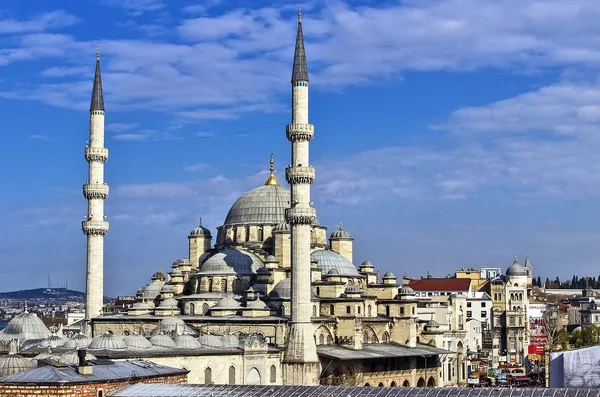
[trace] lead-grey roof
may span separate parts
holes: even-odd
[[[91,102],[90,107],[90,111],[97,110],[103,111],[105,110],[103,98],[103,94],[101,78],[100,66],[99,51],[97,51],[96,62],[96,66],[93,86]]]
[[[290,190],[279,185],[264,185],[249,191],[236,200],[230,209],[225,219],[224,226],[230,225],[247,224],[278,224],[285,221],[285,209],[290,207]]]
[[[356,349],[335,345],[321,345],[317,346],[318,355],[339,360],[376,359],[390,357],[409,357],[448,354],[453,353],[450,351],[426,345],[419,345],[415,348],[389,343],[382,344],[376,343],[374,344],[364,344],[362,349]]]
[[[323,274],[329,274],[330,269],[334,269],[340,274],[338,275],[357,277],[359,276],[358,270],[354,266],[347,258],[331,250],[318,250],[312,253],[311,258],[318,262],[318,266],[322,271]]]
[[[197,274],[204,274],[217,275],[226,274],[249,275],[255,274],[258,268],[265,266],[260,259],[254,254],[244,250],[238,250],[232,249],[220,252],[214,255],[204,262]]]
[[[91,363],[93,367],[92,374],[86,375],[79,374],[76,369],[76,366],[56,367],[49,365],[12,375],[0,378],[0,383],[7,384],[15,384],[32,383],[38,385],[61,385],[79,383],[96,383],[110,381],[140,379],[162,376],[184,375],[190,371],[160,365],[149,361],[139,360],[115,362],[108,365],[97,365]]]
[[[506,274],[508,276],[525,276],[527,275],[527,271],[524,267],[519,264],[516,258],[515,257],[513,264],[507,269]]]
[[[298,9],[298,23],[294,56],[294,60],[293,67],[291,83],[301,81],[309,81],[304,43],[302,26],[301,15],[300,9]]]
[[[14,317],[0,333],[0,340],[9,340],[13,339],[28,340],[43,339],[48,337],[52,334],[50,331],[42,321],[36,314],[25,311],[25,312]]]
[[[0,356],[0,376],[6,376],[16,374],[21,372],[30,370],[36,367],[36,364],[31,360],[15,354],[7,354],[9,355]]]
[[[473,397],[600,397],[600,389],[552,389],[530,388],[416,388],[358,387],[312,386],[236,385],[158,384],[148,384],[138,383],[113,392],[110,396],[119,397],[213,397],[287,397],[291,396],[316,397]]]

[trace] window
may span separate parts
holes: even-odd
[[[320,287],[316,287],[316,294],[317,296],[320,295]]]
[[[235,279],[234,281],[233,279],[232,288],[234,293],[242,292],[241,291],[242,287],[242,281],[239,279]]]
[[[313,317],[317,317],[317,309],[316,305],[313,305],[312,311],[312,315]]]
[[[274,365],[272,365],[270,369],[270,381],[271,383],[275,383],[276,381],[276,366]]]
[[[229,371],[229,385],[235,385],[235,368],[234,366],[230,366]]]
[[[361,314],[361,306],[359,306],[361,305],[357,306],[357,313],[360,314]]]
[[[227,292],[227,281],[226,279],[222,279],[221,282],[221,291],[223,292]]]
[[[263,239],[263,229],[261,228],[259,228],[257,232],[257,237],[258,241],[262,241]]]
[[[207,367],[205,370],[204,379],[205,377],[205,384],[212,384],[212,371],[210,367]]]
[[[482,302],[481,305],[482,308],[485,308],[486,306],[486,302]]]
[[[467,302],[467,307],[470,308],[472,304],[471,302]]]
[[[211,278],[209,278],[208,292],[213,292],[213,279]]]
[[[388,306],[385,307],[386,311],[386,316],[388,316],[389,318],[390,314],[390,307]]]
[[[467,318],[471,318],[472,316],[472,312],[470,311],[468,311],[466,312]]]
[[[205,302],[202,306],[202,313],[205,314],[207,313],[209,309],[209,305],[206,303]]]
[[[102,389],[98,389],[97,392],[97,397],[104,397],[104,390]]]
[[[319,336],[319,345],[323,345],[324,343],[324,336],[325,335],[321,334]]]
[[[333,304],[330,304],[330,314],[331,316],[335,315],[335,308]]]
[[[368,316],[371,316],[372,314],[372,308],[370,304],[368,307]]]
[[[400,314],[403,315],[404,315],[404,309],[405,311],[404,307],[400,307]]]
[[[485,317],[484,318],[487,316],[487,312],[485,311],[481,311],[481,317]]]
[[[346,313],[349,314],[351,313],[351,308],[350,306],[346,306]]]

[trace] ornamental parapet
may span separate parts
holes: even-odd
[[[285,216],[286,220],[290,225],[299,224],[306,224],[310,225],[315,221],[316,217],[316,210],[313,208],[303,208],[293,207],[285,210]]]
[[[286,127],[286,133],[287,137],[290,142],[304,142],[311,141],[314,137],[314,125],[310,124],[288,124]]]
[[[82,227],[83,233],[87,235],[95,235],[104,236],[108,232],[109,228],[109,223],[105,221],[82,221]]]
[[[86,147],[85,150],[85,155],[86,161],[91,162],[98,162],[105,163],[108,159],[108,149],[104,148],[92,147]]]
[[[83,194],[86,199],[107,199],[109,192],[109,188],[108,184],[104,183],[100,184],[101,183],[87,183],[83,185]]]
[[[301,184],[312,184],[315,179],[315,168],[308,166],[309,167],[301,166],[297,166],[295,167],[290,167],[286,168],[285,172],[287,181],[290,185]]]

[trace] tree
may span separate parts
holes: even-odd
[[[571,342],[576,348],[594,346],[600,344],[600,327],[594,325],[594,326],[587,327],[580,330],[573,332],[572,338]]]
[[[544,311],[541,323],[543,333],[546,337],[546,344],[545,349],[547,352],[551,352],[555,351],[560,343],[560,336],[563,329],[560,319],[559,307],[556,305],[548,305],[545,311]]]
[[[538,276],[537,279],[537,286],[541,288],[542,286],[542,284],[540,276]]]

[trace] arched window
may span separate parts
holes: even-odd
[[[102,389],[98,389],[97,392],[97,397],[104,397],[104,390]]]
[[[190,303],[189,310],[189,314],[191,315],[195,315],[195,305],[194,303]]]
[[[324,336],[325,335],[321,334],[319,336],[319,345],[323,345],[324,343]]]
[[[312,315],[313,317],[317,317],[317,309],[316,305],[313,305],[312,311]]]
[[[257,240],[259,241],[263,241],[263,231],[262,227],[259,227],[257,231]]]
[[[369,343],[369,334],[366,330],[363,334],[363,343]]]
[[[361,312],[361,307],[359,304],[357,307],[357,312],[360,316]]]
[[[227,281],[224,277],[222,280],[221,278],[221,291],[223,292],[227,292]]]
[[[369,317],[372,316],[372,309],[371,305],[368,305],[367,312],[367,314]]]
[[[235,385],[235,368],[234,366],[230,366],[229,371],[229,385]]]
[[[320,294],[320,287],[316,287],[316,295],[319,296]]]
[[[410,384],[408,380],[405,380],[403,383],[403,387],[410,387]]]
[[[386,311],[386,316],[389,317],[390,315],[390,309],[389,305],[386,305],[385,309]]]
[[[333,344],[333,339],[331,335],[328,335],[327,338],[327,344]]]
[[[332,304],[330,304],[330,315],[333,315],[331,316],[335,315],[335,306]]]
[[[523,294],[521,293],[519,293],[519,299],[520,301],[523,300]]]
[[[209,278],[208,291],[209,292],[213,292],[213,278]]]
[[[432,377],[431,377],[428,379],[427,386],[428,387],[432,388],[436,386],[435,379]]]
[[[272,383],[276,383],[276,366],[274,365],[272,365],[270,369],[270,382]]]
[[[205,384],[212,384],[212,371],[210,367],[207,367],[205,370],[204,379],[205,377]]]
[[[261,383],[261,377],[259,372],[256,368],[252,368],[248,373],[247,379],[246,382],[247,385],[260,385]]]
[[[415,308],[416,307],[412,306],[412,313],[414,316],[415,312]]]
[[[233,230],[233,242],[237,242],[238,233],[237,232],[237,228],[234,227]]]
[[[422,377],[420,378],[419,379],[417,383],[417,387],[425,387],[425,381]]]
[[[209,305],[206,303],[205,302],[202,306],[202,314],[206,315],[209,309]]]
[[[384,384],[380,382],[378,386],[379,387],[384,387]]]
[[[250,239],[250,230],[249,226],[246,226],[245,231],[245,240],[247,243]]]
[[[396,382],[394,381],[392,381],[390,385],[390,387],[396,387]]]
[[[370,384],[369,383],[365,383],[364,387],[370,387]]]
[[[383,333],[383,343],[389,343],[390,337],[389,333],[387,331]]]
[[[284,304],[282,304],[281,309],[281,314],[284,315],[285,315],[286,311],[286,308]]]

